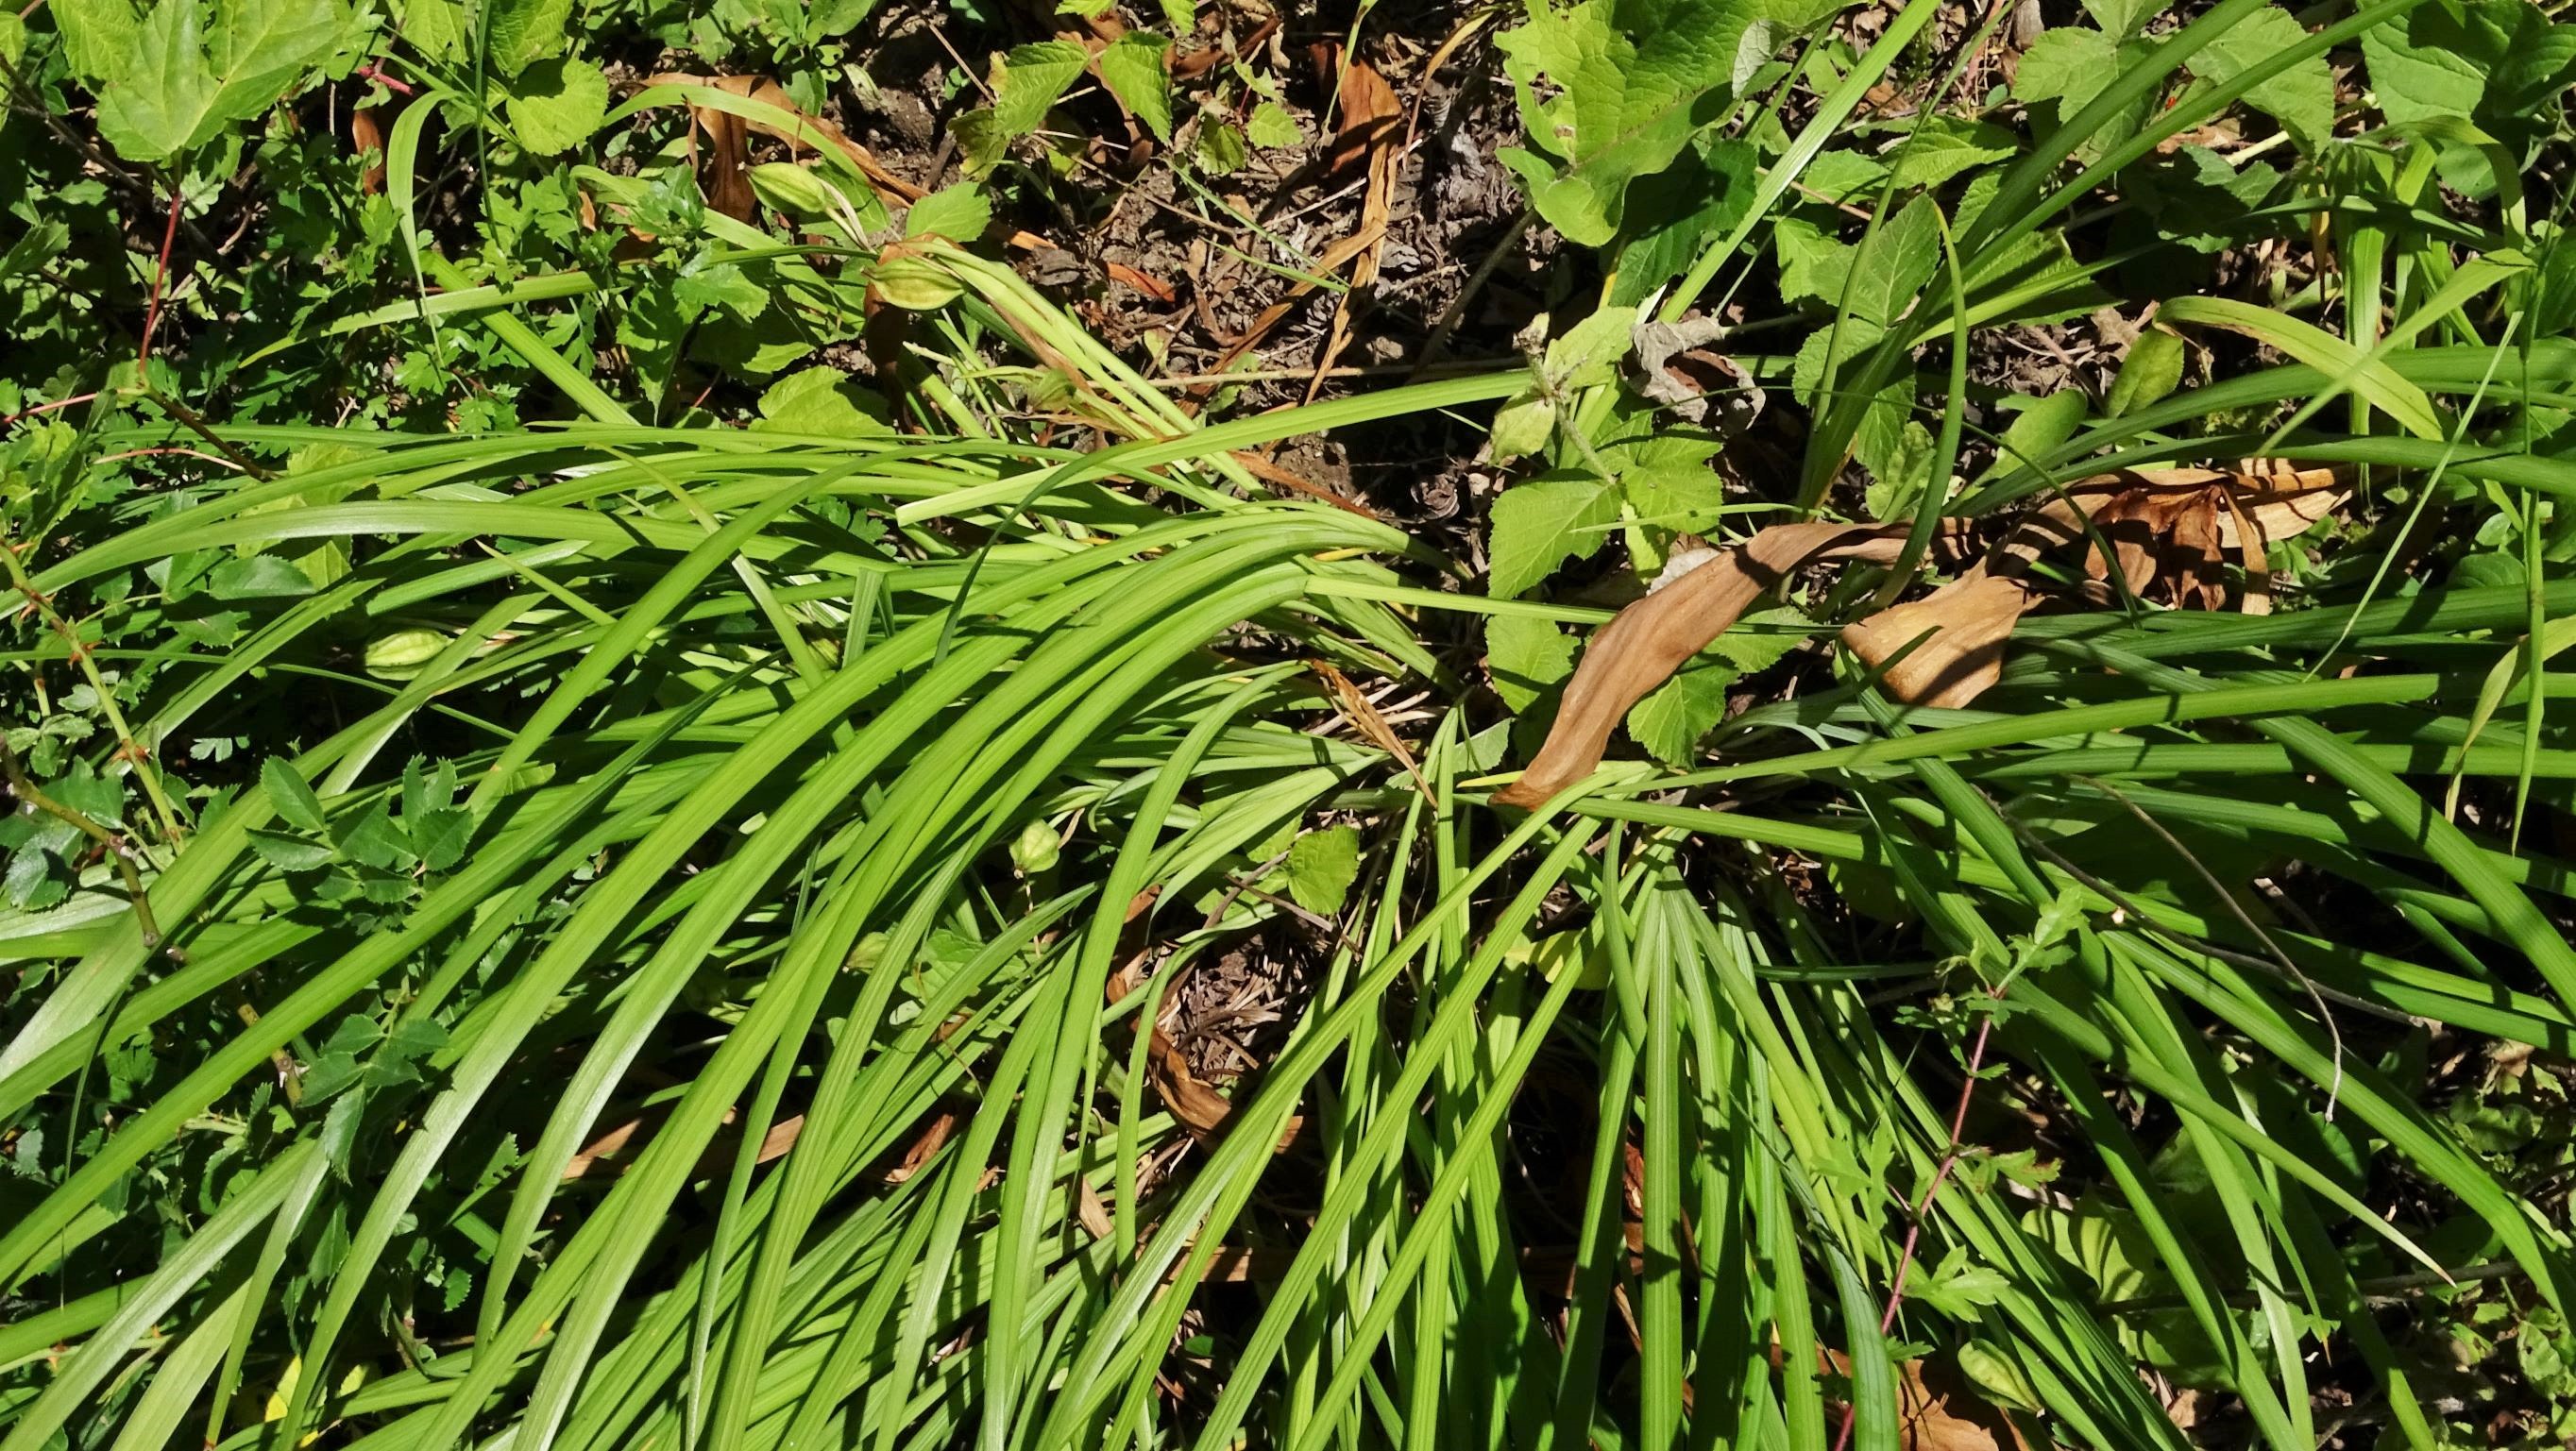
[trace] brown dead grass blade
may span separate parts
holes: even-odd
[[[1353,58],[1343,69],[1337,93],[1341,123],[1326,168],[1335,177],[1356,165],[1365,165],[1366,175],[1358,233],[1368,239],[1353,257],[1349,286],[1336,301],[1333,317],[1306,391],[1306,401],[1312,402],[1351,339],[1355,307],[1364,303],[1378,275],[1382,247],[1391,216],[1405,112],[1380,72],[1365,62]]]
[[[1330,663],[1312,658],[1306,664],[1324,683],[1339,711],[1363,737],[1386,752],[1404,767],[1427,803],[1436,811],[1439,803],[1420,770],[1413,753],[1357,685]]]
[[[1567,687],[1547,739],[1518,782],[1493,797],[1498,804],[1532,808],[1593,772],[1625,713],[1729,627],[1762,595],[1807,563],[1876,549],[1884,555],[1902,543],[1902,526],[1803,523],[1772,526],[1725,550],[1678,580],[1623,609],[1593,637]]]
[[[690,112],[704,124],[718,116],[737,127],[785,141],[795,146],[813,146],[817,137],[837,149],[883,195],[899,203],[910,203],[926,195],[925,190],[890,171],[871,153],[848,137],[836,124],[801,111],[774,80],[752,75],[711,75],[672,72],[653,75],[643,83],[647,86],[683,84],[706,86],[783,111],[802,123],[804,135],[796,129],[692,106]]]

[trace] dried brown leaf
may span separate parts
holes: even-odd
[[[1840,637],[1867,666],[1885,669],[1880,681],[1890,694],[1907,703],[1946,708],[1965,707],[1999,678],[2005,645],[2015,624],[2034,599],[2020,580],[1991,576],[1953,582],[1920,600],[1899,604],[1846,627]]]
[[[1625,608],[1594,635],[1568,685],[1546,741],[1518,782],[1493,797],[1498,804],[1533,808],[1595,770],[1611,736],[1629,709],[1734,623],[1763,594],[1807,563],[1880,546],[1901,546],[1903,526],[1807,523],[1772,526],[1725,550],[1689,574]]]

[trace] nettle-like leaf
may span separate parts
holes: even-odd
[[[1630,736],[1652,756],[1670,766],[1690,765],[1699,741],[1725,717],[1727,688],[1740,674],[1733,665],[1705,657],[1684,668],[1631,708],[1625,721]]]
[[[1697,130],[1722,116],[1738,84],[1768,49],[1764,5],[1757,0],[1587,0],[1562,10],[1545,0],[1531,0],[1528,21],[1495,39],[1515,88],[1530,148],[1504,147],[1499,157],[1519,175],[1538,214],[1571,240],[1584,245],[1607,245],[1620,229],[1630,183],[1672,164]]]
[[[2014,155],[2019,145],[2014,133],[1993,123],[1961,118],[1934,116],[1924,118],[1908,137],[1887,154],[1893,165],[1891,182],[1899,188],[1935,188],[1976,167]]]
[[[196,0],[161,0],[130,34],[117,18],[118,0],[88,0],[77,6],[67,41],[78,68],[100,78],[99,132],[121,155],[136,161],[162,161],[211,141],[228,125],[260,116],[295,89],[304,74],[327,60],[352,33],[352,17],[336,0],[220,0],[209,30]]]
[[[1097,58],[1098,77],[1126,109],[1144,123],[1159,141],[1170,142],[1173,122],[1166,58],[1172,43],[1164,37],[1145,32],[1130,32],[1104,49]]]
[[[1488,592],[1499,599],[1517,596],[1541,582],[1567,558],[1588,558],[1598,551],[1619,519],[1620,492],[1608,483],[1578,478],[1535,479],[1506,489],[1492,504]]]
[[[2402,125],[2439,117],[2472,117],[2508,125],[2526,120],[2576,81],[2576,26],[2554,24],[2527,0],[2465,0],[2457,5],[2426,5],[2363,33],[2362,47],[2373,94],[2386,120]]]
[[[522,146],[535,155],[556,155],[578,147],[597,131],[605,116],[609,101],[608,80],[598,67],[577,58],[560,58],[532,66],[521,76],[508,104],[511,122]]]
[[[2311,150],[2331,133],[2335,83],[2324,56],[2311,56],[2250,89],[2243,102],[2278,119],[2300,145]],[[2191,63],[2196,75],[2216,85],[2306,39],[2307,33],[2285,10],[2266,9],[2253,12],[2220,34],[2194,56]]]
[[[1360,833],[1351,826],[1341,825],[1299,836],[1291,847],[1283,867],[1290,897],[1308,911],[1326,915],[1337,914],[1346,902],[1350,888],[1357,879],[1360,856]]]
[[[992,203],[982,190],[970,183],[959,183],[923,197],[913,204],[906,217],[905,232],[906,237],[941,236],[954,240],[971,242],[981,235],[992,219]]]
[[[130,0],[62,0],[47,6],[63,45],[63,53],[74,74],[96,87],[119,73],[136,55],[140,23]]]
[[[1639,179],[1628,192],[1623,227],[1629,239],[1621,249],[1611,297],[1614,303],[1633,305],[1664,284],[1684,274],[1711,242],[1739,224],[1753,201],[1758,154],[1751,143],[1729,139],[1686,148],[1674,164],[1656,174]]]
[[[1486,626],[1487,666],[1495,691],[1510,711],[1522,712],[1573,673],[1575,641],[1547,619],[1507,614],[1489,619]]]
[[[566,47],[569,22],[573,13],[573,0],[492,0],[486,15],[486,62],[502,76],[513,77],[536,62],[558,54]]]
[[[995,94],[993,109],[995,123],[1007,139],[1025,136],[1041,128],[1047,114],[1085,70],[1090,59],[1087,51],[1077,43],[1055,40],[1015,47],[994,64],[991,78]]]

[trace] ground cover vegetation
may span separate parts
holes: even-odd
[[[1264,0],[44,0],[0,11],[0,729],[0,1447],[1203,1447],[2561,1447],[2574,1438],[2576,797],[2576,253],[2563,246],[2576,28],[2534,2],[1450,0],[1276,9]]]

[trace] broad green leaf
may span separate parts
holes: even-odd
[[[1638,312],[1631,306],[1600,307],[1548,344],[1544,365],[1559,390],[1573,390],[1603,386],[1614,380],[1620,360],[1630,350]]]
[[[753,428],[815,435],[849,437],[881,435],[892,432],[889,406],[881,396],[855,382],[835,367],[811,367],[783,377],[764,392],[757,405],[762,416]]]
[[[1891,521],[1914,516],[1930,486],[1935,440],[1927,424],[1915,415],[1913,386],[1902,380],[1881,392],[1863,415],[1853,438],[1853,457],[1872,475],[1865,493],[1865,506],[1871,518]]]
[[[1693,761],[1699,741],[1725,717],[1727,688],[1739,675],[1732,665],[1695,662],[1685,667],[1631,708],[1626,720],[1629,735],[1651,755],[1668,766],[1686,766]]]
[[[508,107],[513,130],[524,148],[534,155],[549,156],[564,153],[582,145],[600,128],[610,99],[606,75],[595,66],[576,57],[562,57],[529,66],[513,85]]]
[[[848,33],[864,21],[877,7],[879,0],[819,0],[808,9],[804,31],[808,44],[830,40]]]
[[[1499,599],[1517,596],[1541,582],[1567,558],[1588,558],[1598,551],[1619,516],[1619,494],[1608,485],[1580,479],[1542,479],[1516,484],[1497,496],[1492,507],[1488,592]]]
[[[1097,59],[1097,73],[1104,86],[1161,141],[1170,142],[1173,119],[1166,60],[1171,41],[1148,32],[1132,31],[1103,49]]]
[[[222,80],[215,111],[228,122],[261,116],[291,91],[302,73],[323,63],[342,43],[351,30],[349,14],[334,0],[218,0],[209,42],[214,73]]]
[[[1780,606],[1747,614],[1703,650],[1704,655],[1726,660],[1743,674],[1770,668],[1816,635],[1816,625],[1795,607]]]
[[[1687,436],[1658,441],[1620,472],[1621,488],[1636,522],[1674,532],[1700,532],[1715,526],[1727,505],[1724,479],[1707,466],[1706,456],[1716,450]]]
[[[100,135],[129,160],[163,161],[198,143],[221,121],[216,108],[220,85],[205,56],[196,0],[159,0],[134,39],[134,48],[101,95],[97,118]]]
[[[1533,387],[1524,393],[1506,401],[1499,407],[1490,430],[1489,458],[1496,463],[1507,463],[1543,451],[1552,440],[1556,418],[1555,405]]]
[[[2062,445],[2082,423],[2089,412],[2089,401],[2083,392],[2068,388],[2041,398],[2004,399],[2006,407],[2017,401],[2025,404],[2002,433],[1996,469],[2020,468]]]
[[[2511,29],[2486,22],[2485,8],[2473,3],[2462,12],[2444,4],[2425,4],[2363,33],[2361,44],[2372,94],[2383,116],[2392,123],[2405,124],[2437,116],[2468,117],[2477,110],[2486,89],[2489,73],[2503,56]]]
[[[1847,309],[1852,319],[1884,328],[1905,314],[1939,263],[1937,206],[1927,197],[1917,197],[1856,245],[1845,245],[1800,224],[1783,223],[1775,233],[1782,257],[1782,290],[1784,298],[1811,298],[1837,309]]]
[[[2550,23],[2535,10],[2526,10],[2512,44],[2493,70],[2480,115],[2494,127],[2510,124],[2514,120],[2539,120],[2550,115],[2571,85],[2576,85],[2576,24]]]
[[[1032,134],[1043,125],[1048,112],[1088,67],[1090,56],[1084,48],[1072,42],[1057,40],[1023,45],[1008,52],[993,66],[994,120],[1006,139]]]
[[[1275,101],[1264,100],[1256,106],[1246,126],[1247,136],[1253,145],[1264,148],[1288,148],[1302,145],[1305,139],[1302,130],[1292,115]]]
[[[302,830],[317,833],[326,830],[321,802],[301,775],[280,758],[272,756],[262,762],[261,781],[279,818]]]
[[[294,562],[273,554],[254,554],[247,557],[228,560],[216,566],[208,576],[208,593],[216,600],[226,600],[298,597],[312,593],[315,586],[310,576]]]
[[[513,77],[534,63],[562,52],[567,43],[569,26],[574,10],[573,0],[486,0],[486,63],[503,77]]]
[[[445,807],[422,812],[416,820],[406,816],[405,827],[415,854],[432,870],[445,871],[460,862],[472,834],[472,816],[461,808]]]
[[[1196,136],[1195,155],[1200,165],[1212,176],[1229,176],[1242,168],[1248,159],[1248,146],[1243,130],[1228,120],[1210,116],[1203,118]]]
[[[2118,38],[2125,38],[2162,9],[2161,0],[2083,0],[2083,7],[2105,31]]]
[[[961,182],[921,198],[912,205],[905,222],[906,237],[941,236],[957,242],[971,242],[979,238],[991,222],[993,206],[981,188],[973,184]]]
[[[1308,911],[1328,916],[1339,914],[1358,875],[1360,839],[1357,829],[1346,824],[1300,835],[1290,849],[1284,867],[1290,897]]]
[[[1737,225],[1749,210],[1756,184],[1757,152],[1749,143],[1731,139],[1685,150],[1671,167],[1639,180],[1630,188],[1623,228],[1629,238],[1620,250],[1611,301],[1631,305],[1685,272],[1707,246]]]
[[[2185,346],[2179,335],[2150,327],[2133,342],[2105,402],[2106,416],[2117,418],[2154,403],[2169,395],[2180,383],[2185,362]]]
[[[2054,101],[2059,124],[2076,116],[2120,75],[2124,67],[2140,63],[2148,49],[2145,41],[2122,45],[2100,30],[2063,27],[2046,31],[2020,59],[2013,92],[2028,105]],[[2145,119],[2154,100],[2152,91],[2086,138],[2077,150],[2080,157],[2093,159],[2133,135]]]
[[[1935,188],[1976,166],[2010,157],[2018,150],[2018,140],[2011,131],[1990,122],[1935,116],[1924,119],[1910,136],[1887,154],[1893,166],[1891,185],[1902,188]]]
[[[137,12],[130,0],[54,0],[45,9],[62,40],[63,52],[74,73],[95,88],[118,75],[136,59],[141,30]]]
[[[2116,78],[2116,41],[2103,31],[2079,27],[2056,27],[2045,32],[2021,55],[2013,84],[2014,93],[2027,104],[2051,99],[2061,102],[2060,116],[2071,116],[2085,107]]]
[[[394,9],[397,26],[403,39],[433,61],[458,58],[464,54],[467,38],[465,6],[457,0],[401,0]]]
[[[253,829],[246,834],[250,847],[261,859],[281,870],[292,872],[310,871],[326,865],[336,859],[337,853],[330,844],[267,829]]]
[[[1755,0],[1666,0],[1661,5],[1589,0],[1561,9],[1548,0],[1529,0],[1528,21],[1495,37],[1516,92],[1529,148],[1503,148],[1499,157],[1520,176],[1539,215],[1579,245],[1606,246],[1621,228],[1630,183],[1670,165],[1697,131],[1725,112],[1757,49],[1749,44],[1763,9]]]
[[[1520,713],[1572,673],[1576,642],[1551,621],[1520,615],[1502,615],[1489,618],[1486,625],[1487,667],[1496,691],[1510,710]]]
[[[2324,56],[2312,56],[2252,88],[2243,101],[2279,120],[2302,146],[2312,150],[2330,135],[2333,121],[2334,80]],[[2220,34],[2191,59],[2192,70],[2207,83],[2222,84],[2238,73],[2306,39],[2307,32],[2286,11],[2268,8],[2256,11]]]
[[[1889,175],[1889,166],[1856,150],[1836,148],[1818,154],[1798,179],[1801,189],[1835,204],[1858,203],[1873,196]]]

